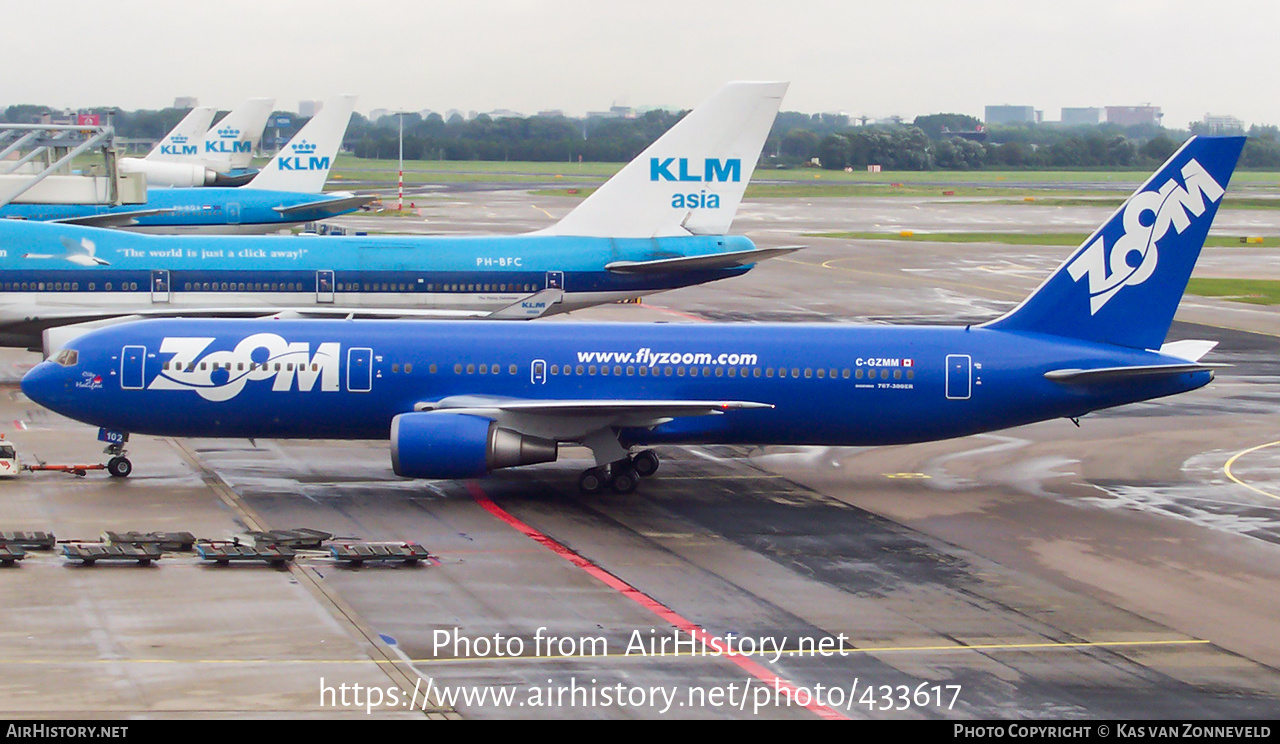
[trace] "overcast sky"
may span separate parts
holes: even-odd
[[[176,96],[196,96],[201,104],[229,108],[248,97],[274,96],[279,110],[296,110],[298,100],[357,93],[361,113],[376,108],[415,110],[561,109],[573,116],[612,105],[692,107],[729,79],[786,80],[792,83],[782,109],[807,112],[838,111],[874,117],[952,112],[981,116],[988,104],[1032,105],[1056,121],[1061,107],[1153,104],[1163,109],[1166,126],[1181,128],[1209,113],[1234,115],[1250,123],[1280,124],[1280,90],[1265,81],[1280,70],[1280,4],[1270,0],[893,0],[870,3],[850,0],[478,0],[355,3],[342,0],[169,0],[63,0],[41,4],[5,2],[0,105],[28,103],[65,107],[113,105],[126,109],[171,107]]]

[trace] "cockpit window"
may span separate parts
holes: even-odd
[[[68,367],[75,366],[78,362],[78,351],[71,349],[63,349],[50,360],[61,366]]]

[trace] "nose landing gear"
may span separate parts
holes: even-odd
[[[126,456],[125,444],[128,440],[128,435],[124,434],[120,440],[111,442],[104,450],[105,454],[112,455],[107,464],[107,470],[112,477],[125,478],[132,473],[132,463]]]

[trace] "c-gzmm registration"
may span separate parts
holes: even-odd
[[[378,321],[153,320],[127,324],[87,334],[26,374],[21,387],[30,398],[62,414],[99,427],[116,448],[111,472],[125,474],[131,467],[120,448],[126,432],[199,437],[389,439],[393,469],[401,476],[440,479],[470,478],[501,468],[555,460],[561,442],[589,446],[597,463],[579,478],[582,489],[629,491],[659,464],[651,449],[632,454],[631,447],[667,443],[731,443],[821,445],[886,445],[956,437],[1093,411],[1193,390],[1210,382],[1214,367],[1198,361],[1213,343],[1164,340],[1242,147],[1244,138],[1191,139],[1021,305],[991,323],[959,327],[703,324],[521,324]]]
[[[740,275],[762,260],[795,248],[757,248],[747,237],[727,235],[786,88],[786,83],[730,83],[692,111],[556,224],[532,234],[496,236],[361,236],[324,238],[152,236],[62,225],[0,220],[0,344],[54,350],[84,329],[79,324],[124,316],[262,316],[284,311],[301,316],[531,318]]]

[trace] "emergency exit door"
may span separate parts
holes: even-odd
[[[972,361],[970,355],[947,355],[946,360],[947,371],[946,378],[946,398],[953,400],[966,400],[970,398],[972,386]]]

